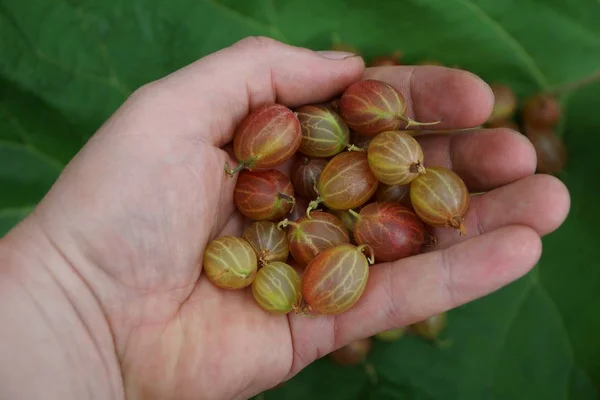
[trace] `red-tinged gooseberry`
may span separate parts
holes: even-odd
[[[268,169],[277,167],[290,159],[299,148],[302,137],[300,123],[294,112],[282,105],[276,104],[263,106],[249,113],[241,122],[235,132],[233,142],[234,154],[239,163],[237,167],[231,170],[227,163],[225,169],[226,173],[231,176],[243,169]]]
[[[370,62],[368,66],[371,67],[377,67],[388,66],[401,65],[401,58],[403,54],[399,51],[396,51],[390,55],[385,55],[374,57]]]
[[[284,262],[287,260],[289,253],[289,248],[285,232],[278,229],[276,223],[269,221],[256,221],[249,225],[243,232],[242,237],[245,240],[252,246],[258,259],[259,268],[271,262],[277,261]]]
[[[447,316],[445,312],[440,314],[434,315],[422,321],[420,321],[410,326],[411,331],[424,338],[431,340],[435,340],[442,332],[446,326],[447,320]]]
[[[354,237],[359,245],[369,245],[377,262],[390,262],[418,254],[426,239],[426,232],[425,225],[413,211],[397,203],[381,203],[377,202],[369,204],[362,208],[359,214],[355,214],[356,222],[354,226]]]
[[[378,181],[369,167],[367,156],[363,151],[347,151],[339,154],[329,161],[322,172],[317,185],[317,190],[319,194],[319,198],[309,204],[306,215],[310,215],[310,210],[316,208],[321,202],[330,209],[349,209],[359,207],[368,201],[374,194],[377,188]]]
[[[309,204],[308,200],[304,199],[304,198],[299,196],[295,196],[295,204],[289,215],[286,218],[290,221],[295,221],[302,217],[306,216],[306,210]]]
[[[426,171],[423,165],[424,154],[421,147],[417,141],[410,135],[403,131],[386,131],[378,135],[371,140],[368,149],[368,160],[370,169],[378,180],[383,183],[390,185],[404,185],[409,183],[416,177]]]
[[[309,200],[314,200],[318,197],[317,188],[317,183],[320,176],[328,161],[328,160],[319,158],[299,157],[292,167],[290,174],[290,178],[296,192],[302,197]]]
[[[372,338],[364,338],[352,342],[330,353],[330,357],[332,361],[339,365],[350,366],[360,364],[366,360],[372,347]]]
[[[462,235],[468,234],[464,225],[464,216],[468,209],[470,199],[468,190],[464,182],[456,173],[449,169],[441,167],[428,167],[425,174],[419,176],[410,183],[410,192],[411,202],[415,211],[422,221],[431,226],[438,227],[451,227],[459,230]]]
[[[368,260],[362,252],[369,246],[363,245],[357,247],[348,243],[329,248],[318,255],[308,264],[304,271],[302,285],[302,293],[305,311],[323,315],[333,315],[342,313],[352,308],[362,296],[368,280],[370,264],[374,262],[372,254]]]
[[[298,151],[303,154],[310,157],[318,157],[322,158],[331,157],[339,153],[348,147],[350,135],[349,128],[338,113],[334,112],[331,108],[321,105],[305,105],[296,110],[297,116],[301,126],[302,134],[302,139]]]
[[[562,116],[561,106],[557,99],[553,96],[549,94],[540,93],[530,97],[525,101],[522,112],[523,124],[533,128],[552,128],[556,126]]]
[[[380,183],[375,194],[375,198],[377,202],[393,202],[402,204],[408,207],[412,207],[410,201],[410,197],[409,193],[410,185],[388,185]]]
[[[498,122],[496,121],[511,119],[515,112],[517,105],[517,99],[512,89],[507,85],[498,83],[490,84],[490,86],[494,95],[494,103],[492,112],[486,123]]]
[[[295,203],[294,190],[291,182],[283,173],[274,169],[269,170],[258,170],[254,171],[246,170],[241,171],[238,177],[234,191],[234,202],[236,207],[240,213],[249,218],[256,221],[261,220],[276,220],[280,219],[290,212]]]
[[[532,143],[537,155],[537,169],[539,173],[556,174],[562,171],[566,163],[567,157],[567,152],[563,140],[558,136],[554,130],[550,128],[543,129],[525,128],[526,135]]]
[[[349,237],[347,229],[340,220],[333,215],[320,211],[314,211],[310,217],[306,216],[301,217],[296,222],[285,220],[281,221],[278,226],[279,228],[288,227],[287,237],[290,252],[294,258],[300,265],[305,266],[315,257],[322,252],[332,247],[345,243],[349,243]]]
[[[257,258],[251,245],[242,238],[231,236],[222,236],[210,242],[205,249],[203,256],[203,269],[207,277],[212,283],[221,288],[228,289],[241,289],[251,284],[255,277],[257,270]]]
[[[374,336],[378,339],[382,341],[389,342],[393,342],[403,337],[406,332],[406,328],[402,327],[400,328],[395,328],[381,332],[378,333]]]
[[[267,264],[257,272],[256,276],[252,283],[252,293],[255,300],[261,308],[272,313],[279,314],[286,314],[300,306],[301,294],[301,280],[295,269],[283,262],[276,261]]]
[[[351,131],[350,141],[351,145],[355,147],[356,148],[362,149],[366,151],[368,148],[370,142],[373,138],[373,136],[363,135],[360,134],[354,131]]]
[[[344,92],[340,101],[340,113],[350,128],[362,134],[374,136],[382,132],[398,130],[403,128],[407,129],[412,126],[429,125],[439,124],[442,120],[428,123],[414,121],[406,116],[406,101],[403,95],[392,86],[382,81],[370,79],[365,79],[350,85]]]

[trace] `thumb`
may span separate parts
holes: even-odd
[[[288,45],[266,37],[248,37],[224,49],[207,56],[163,78],[142,87],[132,96],[134,101],[142,104],[146,111],[144,119],[147,126],[149,117],[154,127],[164,131],[193,136],[198,140],[220,147],[231,140],[236,126],[250,111],[262,105],[276,102],[290,107],[325,101],[339,94],[349,85],[362,77],[364,66],[362,58],[351,53],[339,52],[317,52],[307,49]]]

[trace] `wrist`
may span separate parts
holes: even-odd
[[[0,240],[0,362],[3,373],[0,377],[0,398],[39,398],[54,399],[123,398],[121,374],[108,323],[92,293],[58,249],[53,246],[35,222],[34,217],[30,217]]]

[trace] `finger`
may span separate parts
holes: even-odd
[[[513,225],[469,240],[447,249],[404,259],[393,263],[379,264],[372,267],[365,292],[359,301],[353,308],[338,316],[310,318],[294,316],[290,320],[293,336],[295,358],[291,373],[311,361],[355,340],[373,335],[378,332],[411,324],[456,307],[488,294],[517,279],[529,271],[539,259],[541,251],[541,243],[539,235],[529,227]]]
[[[472,196],[469,209],[465,217],[465,224],[468,233],[466,237],[458,235],[454,229],[442,228],[437,228],[432,231],[437,241],[435,249],[444,249],[475,236],[481,235],[509,225],[524,225],[534,229],[541,237],[554,231],[563,223],[567,216],[570,208],[570,198],[568,190],[562,181],[552,176],[539,174],[529,177],[479,196]]]
[[[428,126],[427,129],[454,129],[478,126],[484,123],[491,113],[494,101],[494,97],[490,87],[481,79],[468,71],[436,66],[395,66],[391,67],[368,68],[365,73],[366,78],[383,80],[392,85],[404,95],[407,101],[407,116],[420,122],[429,122],[443,119],[442,123],[432,126]]]
[[[153,120],[154,128],[189,136],[220,147],[231,140],[235,128],[250,111],[261,105],[275,102],[291,107],[328,100],[341,92],[347,86],[361,78],[365,65],[361,58],[350,53],[334,52],[318,52],[285,44],[266,37],[248,37],[229,47],[207,56],[187,66],[164,78],[145,86],[137,96]]]
[[[471,192],[486,191],[504,185],[533,174],[536,169],[536,153],[530,141],[523,135],[513,130],[498,128],[499,129],[479,130],[464,133],[448,134],[438,134],[419,137],[418,140],[424,152],[424,166],[440,166],[452,169],[464,180]]]

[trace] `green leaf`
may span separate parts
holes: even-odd
[[[319,50],[329,48],[335,38],[358,48],[366,58],[401,50],[407,63],[427,58],[472,71],[488,81],[508,83],[523,101],[525,96],[588,76],[600,69],[600,5],[597,0],[570,2],[559,0],[447,0],[374,1],[362,0],[200,0],[196,1],[120,0],[0,0],[0,235],[29,213],[50,187],[67,161],[136,88],[249,35],[267,35],[282,41]],[[600,217],[597,211],[599,164],[595,162],[598,145],[600,85],[593,85],[564,96],[565,112],[560,128],[568,149],[568,168],[560,176],[572,193],[572,210],[565,225],[544,240],[544,251],[539,266],[527,276],[489,296],[451,311],[444,336],[453,342],[450,347],[437,347],[409,334],[392,345],[378,342],[368,360],[380,377],[376,385],[368,379],[364,366],[339,367],[324,357],[282,387],[262,394],[266,399],[351,399],[362,398],[385,399],[597,399],[600,380],[600,268],[595,246]]]

